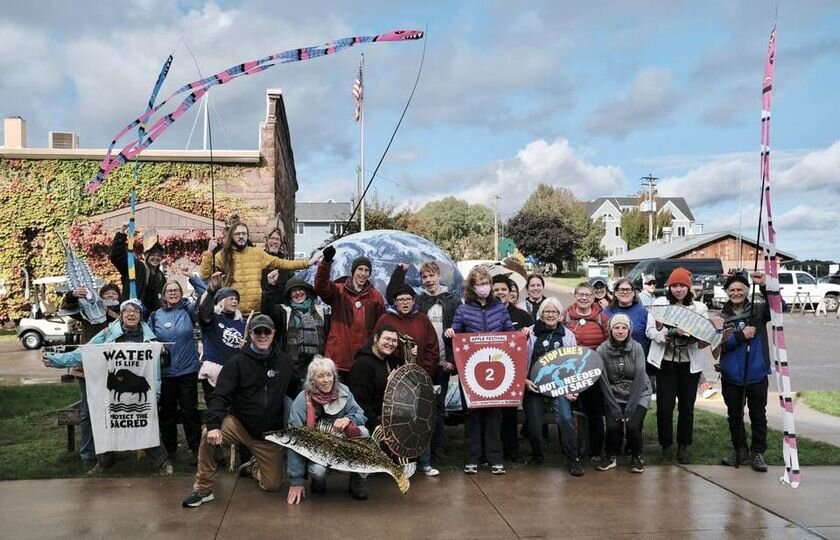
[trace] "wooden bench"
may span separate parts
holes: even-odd
[[[57,410],[57,425],[62,426],[66,426],[67,430],[67,448],[68,452],[73,452],[75,448],[75,426],[80,425],[81,421],[80,406],[81,408],[81,401],[78,401],[63,409]]]

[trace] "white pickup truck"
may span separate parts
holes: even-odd
[[[810,295],[810,300],[814,305],[824,299],[827,312],[837,311],[840,304],[840,285],[829,283],[818,283],[809,273],[802,271],[779,270],[780,291],[784,301],[789,307],[794,301],[797,293],[800,293],[799,301],[804,301],[808,298],[805,294]],[[719,308],[729,299],[721,285],[715,285],[714,292],[713,306]]]
[[[840,285],[829,283],[818,283],[814,277],[807,272],[799,271],[779,270],[779,277],[780,290],[783,301],[789,305],[793,303],[798,292],[800,301],[804,301],[809,294],[811,301],[815,304],[824,300],[827,312],[837,311],[840,304]]]

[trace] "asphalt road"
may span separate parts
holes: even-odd
[[[813,314],[795,314],[785,313],[785,328],[791,372],[792,387],[795,391],[806,390],[840,390],[840,354],[837,349],[840,345],[840,320],[834,316],[815,318]],[[58,382],[63,370],[42,367],[39,351],[25,351],[18,341],[0,343],[0,385]],[[572,295],[558,289],[552,289],[548,292],[558,297],[565,306],[572,302]],[[717,382],[717,375],[710,365],[705,377],[712,383]],[[770,377],[770,390],[776,390],[775,377]]]

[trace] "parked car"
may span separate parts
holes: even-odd
[[[722,308],[723,304],[729,300],[728,295],[724,289],[723,286],[728,276],[726,275],[720,275],[714,286],[714,292],[710,307],[714,309],[718,309]],[[752,300],[752,288],[753,281],[749,271],[743,270],[744,273],[750,285],[750,290],[748,299]],[[755,300],[762,300],[763,296],[758,288],[755,292]],[[730,273],[734,271],[731,269]]]
[[[779,270],[779,279],[780,292],[783,300],[789,305],[793,303],[798,292],[800,302],[806,300],[808,295],[812,304],[824,301],[827,312],[837,311],[840,306],[840,284],[828,283],[820,283],[809,273],[802,271]]]
[[[684,258],[682,259],[653,259],[639,262],[627,275],[637,290],[642,290],[642,279],[644,275],[651,274],[655,276],[657,284],[656,295],[664,294],[666,289],[665,284],[670,273],[676,268],[681,267],[689,270],[692,274],[693,291],[696,299],[711,306],[714,296],[714,287],[723,271],[721,260],[710,258],[698,259]]]

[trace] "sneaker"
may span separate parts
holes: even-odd
[[[188,497],[183,500],[182,505],[185,508],[194,508],[199,506],[204,503],[210,502],[214,500],[214,496],[213,492],[203,494],[198,491],[193,491]]]
[[[631,466],[630,471],[634,473],[640,473],[644,472],[644,462],[641,456],[633,456],[631,460]]]
[[[601,462],[596,468],[600,471],[606,471],[615,468],[617,464],[616,456],[610,456]]]
[[[603,459],[602,456],[598,455],[592,455],[594,456],[590,456],[590,462],[597,465],[597,464],[601,463]]]
[[[424,467],[420,468],[420,472],[421,472],[425,475],[431,477],[437,476],[441,473],[440,472],[439,470],[429,465]]]
[[[102,465],[101,464],[97,462],[93,467],[88,470],[87,469],[86,475],[91,476],[97,476],[101,474],[102,474],[103,470],[104,470]]]
[[[584,469],[579,460],[574,460],[569,463],[569,471],[571,475],[575,477],[579,477],[584,475]]]
[[[159,467],[159,474],[162,476],[172,476],[174,472],[173,464],[167,459]]]
[[[256,464],[256,459],[257,458],[253,457],[241,465],[238,469],[238,473],[240,477],[248,478],[253,476],[253,469]]]
[[[466,464],[463,469],[464,474],[477,474],[478,472],[478,465],[474,464]]]
[[[353,498],[357,500],[366,500],[369,496],[369,489],[367,486],[366,480],[367,479],[358,474],[354,473],[350,476],[349,489]]]
[[[753,453],[751,465],[753,470],[759,472],[768,472],[768,466],[765,461],[761,453]]]
[[[677,452],[677,459],[678,463],[685,465],[686,464],[691,464],[691,457],[689,453],[687,445],[679,445]]]
[[[327,489],[326,476],[322,476],[316,477],[313,476],[311,479],[311,489],[312,493],[321,494],[325,493]]]
[[[749,450],[747,448],[743,448],[738,451],[736,456],[736,451],[734,450],[728,455],[721,460],[721,463],[726,466],[734,467],[738,465],[745,465],[751,463],[751,460]]]
[[[493,465],[491,468],[491,473],[495,475],[502,475],[506,474],[506,471],[503,464],[497,464],[497,465]]]

